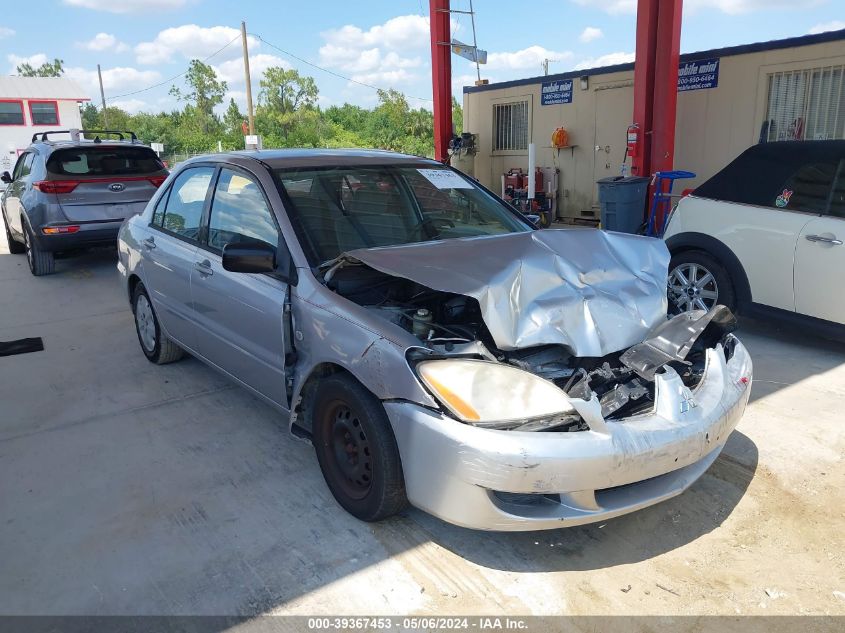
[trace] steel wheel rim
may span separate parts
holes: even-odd
[[[151,306],[146,296],[142,295],[137,299],[135,314],[136,325],[142,345],[148,352],[152,353],[155,348],[156,337],[154,317]]]
[[[372,487],[373,460],[371,447],[358,415],[345,403],[337,402],[328,408],[325,422],[323,426],[323,441],[328,450],[328,457],[335,481],[347,497],[357,500],[365,498]]]
[[[668,295],[671,302],[682,312],[686,312],[698,309],[708,311],[717,304],[719,295],[718,285],[712,272],[700,264],[694,263],[682,263],[671,271],[668,280]]]

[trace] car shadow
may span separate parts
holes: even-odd
[[[631,514],[595,524],[552,530],[528,532],[481,532],[450,525],[420,511],[412,510],[405,517],[373,526],[374,532],[392,555],[408,545],[400,539],[393,545],[394,535],[421,527],[431,541],[461,557],[487,568],[516,572],[584,571],[635,563],[650,559],[688,544],[720,526],[744,496],[757,468],[758,454],[756,446],[745,434],[735,431],[730,437],[722,454],[705,474],[686,492],[669,500]]]

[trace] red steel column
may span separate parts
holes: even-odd
[[[657,51],[658,0],[638,0],[636,35],[636,45],[634,79],[634,102],[633,123],[639,125],[639,140],[638,154],[632,158],[631,174],[635,176],[647,176],[651,174],[650,165],[654,87],[654,75]]]
[[[674,145],[676,126],[677,87],[680,50],[680,38],[682,15],[682,0],[659,0],[659,11],[657,27],[657,52],[654,77],[654,99],[652,116],[651,173],[658,171],[669,171],[673,169]]]
[[[453,133],[452,116],[451,69],[451,47],[447,44],[451,41],[450,30],[450,0],[430,0],[430,24],[431,42],[434,128],[435,159],[442,162],[448,162],[448,146]]]

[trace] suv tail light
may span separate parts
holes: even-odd
[[[160,187],[163,183],[166,180],[167,176],[154,176],[147,179],[157,188]]]
[[[62,226],[44,227],[43,226],[42,231],[45,235],[47,235],[74,233],[78,232],[80,229],[80,225],[66,225]]]
[[[54,181],[45,180],[35,182],[34,186],[44,193],[61,194],[71,193],[80,183],[80,181],[72,180],[64,180]]]

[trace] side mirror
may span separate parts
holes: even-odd
[[[8,171],[4,171],[0,176],[0,180],[4,183],[8,184],[12,183],[13,180],[10,173]]]
[[[260,242],[232,242],[224,246],[222,254],[222,264],[224,269],[231,272],[250,273],[270,273],[276,271],[276,248],[268,244]]]

